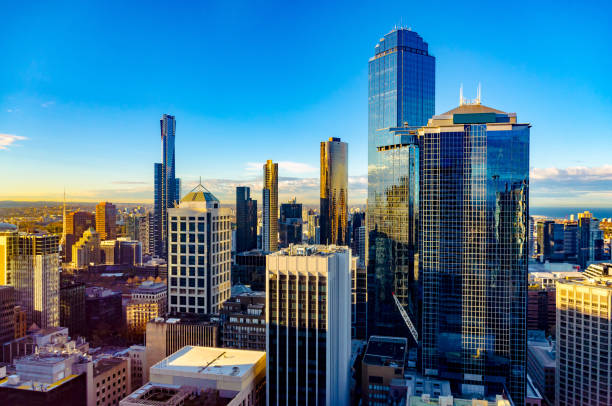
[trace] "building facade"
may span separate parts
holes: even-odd
[[[77,281],[65,279],[61,279],[60,284],[60,326],[67,327],[70,333],[73,337],[84,336],[86,332],[86,317],[85,312],[86,308],[85,299],[85,284]]]
[[[67,214],[66,217],[64,235],[65,237],[63,250],[65,254],[64,262],[68,263],[72,262],[72,245],[81,238],[84,232],[90,228],[95,228],[96,225],[94,213],[79,211],[78,211]]]
[[[350,399],[350,378],[351,294],[351,255],[348,247],[294,245],[287,249],[271,254],[267,257],[266,336],[267,372],[267,405],[287,404],[302,405],[310,404],[327,405],[348,404]]]
[[[524,404],[526,388],[526,319],[528,240],[529,124],[519,124],[515,113],[507,113],[484,106],[477,100],[471,103],[462,101],[459,107],[430,119],[427,126],[419,130],[420,188],[420,269],[423,287],[422,330],[421,335],[422,365],[425,375],[442,377],[456,383],[464,394],[487,395],[489,382],[504,382],[516,406]]]
[[[173,313],[182,313],[203,314],[218,313],[222,303],[230,297],[231,277],[231,233],[230,209],[220,207],[220,202],[216,197],[201,185],[199,185],[185,196],[176,208],[168,209],[170,230],[169,235],[169,246],[168,269],[169,278],[168,291],[169,303],[168,312]]]
[[[426,125],[428,119],[434,115],[435,103],[435,58],[429,54],[428,45],[416,32],[405,29],[395,29],[383,37],[376,46],[374,55],[369,62],[368,128],[368,205],[366,217],[368,240],[366,261],[368,270],[369,308],[368,314],[369,334],[390,336],[409,335],[391,294],[395,293],[414,323],[418,324],[420,296],[418,278],[417,252],[418,248],[418,184],[419,178],[418,147],[409,141],[412,134],[403,127],[418,127]]]
[[[348,145],[339,138],[329,138],[328,141],[321,142],[320,149],[320,243],[326,245],[332,244],[337,245],[349,245],[350,239],[348,232]]]
[[[99,233],[94,228],[90,228],[82,234],[81,238],[72,245],[72,266],[77,269],[87,268],[91,264],[96,265],[101,263],[101,241]]]
[[[160,123],[160,127],[162,147],[162,162],[154,164],[154,211],[155,223],[154,230],[155,254],[165,259],[167,255],[168,224],[167,209],[175,207],[173,205],[181,199],[177,189],[175,153],[175,142],[176,124],[175,117],[171,115],[163,114]]]
[[[302,203],[297,203],[295,198],[294,198],[287,203],[281,204],[280,209],[279,232],[279,247],[287,247],[291,244],[302,244]]]
[[[252,291],[243,293],[232,297],[223,303],[221,311],[221,315],[223,319],[222,340],[223,347],[250,350],[265,351],[266,347],[266,337],[265,292]]]
[[[116,206],[111,203],[105,202],[100,202],[96,207],[95,222],[96,220],[96,230],[100,236],[100,240],[111,240],[115,239],[117,235],[116,230],[116,217],[117,215]]]
[[[263,167],[263,218],[262,241],[262,250],[269,252],[274,252],[278,250],[278,164],[268,160]]]
[[[15,292],[12,286],[0,286],[0,345],[13,340],[15,337]]]
[[[236,188],[236,253],[239,253],[252,250],[257,248],[257,201],[250,198],[250,188],[245,186],[240,186]]]
[[[591,264],[588,269],[591,273],[590,278],[582,281],[562,280],[557,281],[557,321],[556,334],[557,340],[555,406],[569,406],[608,405],[612,404],[612,354],[610,350],[612,343],[612,264]]]

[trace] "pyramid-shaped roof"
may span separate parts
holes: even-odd
[[[507,114],[507,113],[484,105],[478,104],[463,104],[447,112],[442,114],[443,115],[466,114],[491,113],[502,114]]]
[[[181,202],[219,202],[219,200],[208,190],[200,183],[190,192],[181,199]]]

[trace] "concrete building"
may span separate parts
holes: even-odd
[[[91,264],[96,265],[100,263],[100,252],[101,246],[100,237],[97,231],[92,228],[85,231],[80,239],[72,245],[72,266],[77,269],[82,269],[87,267]]]
[[[404,378],[404,368],[407,355],[408,343],[406,338],[375,336],[371,336],[365,354],[362,361],[362,377],[361,382],[362,386],[361,391],[363,404],[366,405],[388,404],[392,397],[393,393],[390,389],[391,384],[395,380]]]
[[[130,358],[124,357],[109,357],[96,360],[93,364],[93,371],[88,373],[88,387],[87,406],[115,406],[119,404],[120,400],[127,396],[132,391],[131,379]]]
[[[15,292],[12,286],[0,286],[0,345],[13,340],[15,337]]]
[[[117,214],[115,205],[107,202],[101,202],[96,205],[96,211],[95,218],[96,224],[95,228],[99,235],[101,240],[112,240],[116,238],[116,218]]]
[[[231,213],[230,209],[220,207],[220,202],[215,196],[200,184],[184,197],[176,208],[168,209],[169,226],[168,266],[169,282],[168,287],[169,313],[182,313],[203,314],[218,313],[221,304],[230,297],[231,277]]]
[[[555,384],[556,362],[554,342],[550,342],[547,340],[534,341],[530,340],[528,343],[528,353],[527,360],[528,374],[534,386],[542,396],[546,405],[551,406],[555,406]]]
[[[612,264],[591,264],[588,270],[589,278],[583,281],[561,280],[557,282],[557,321],[556,334],[557,342],[555,403],[557,406],[604,405],[612,404],[612,354],[610,350],[612,343]]]
[[[556,319],[556,293],[554,288],[543,288],[539,285],[530,285],[528,289],[527,302],[527,330],[542,330],[549,334],[554,334]]]
[[[146,364],[143,368],[143,382],[149,381],[149,367],[153,365],[187,345],[216,347],[220,345],[219,334],[219,325],[217,321],[211,320],[211,316],[201,315],[202,316],[185,314],[178,318],[170,317],[153,319],[147,323],[146,332]]]
[[[204,347],[187,346],[152,366],[150,370],[150,382],[121,401],[120,406],[155,405],[173,405],[184,404],[185,395],[189,393],[194,397],[199,397],[200,404],[213,405],[241,406],[262,405],[264,400],[266,352]],[[159,396],[162,402],[151,402]]]
[[[350,271],[353,261],[348,247],[297,245],[268,255],[267,260],[266,331],[267,375],[267,401],[268,405],[283,404],[305,405],[315,401],[320,405],[348,404],[350,396],[351,275]]]
[[[131,342],[137,342],[144,343],[144,339],[146,331],[147,323],[151,320],[163,316],[164,310],[160,307],[158,303],[142,300],[130,300],[126,305],[126,325]]]
[[[250,350],[265,351],[266,347],[266,318],[265,313],[266,293],[259,291],[252,291],[239,294],[232,297],[223,303],[221,313],[223,322],[222,337],[222,346],[226,348],[232,348]]]
[[[130,359],[131,391],[141,387],[145,383],[144,378],[144,368],[146,368],[146,347],[142,345],[132,345],[127,349],[114,355],[131,358]]]

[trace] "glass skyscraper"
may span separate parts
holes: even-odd
[[[368,334],[390,335],[394,336],[408,331],[392,296],[394,292],[418,330],[420,294],[418,283],[418,235],[419,153],[416,141],[416,128],[426,125],[428,119],[434,115],[435,101],[435,59],[428,51],[428,44],[415,32],[405,29],[395,29],[383,37],[375,48],[375,54],[369,61],[368,160],[368,206],[366,219],[368,236],[367,262],[368,274]]]
[[[173,208],[175,203],[180,201],[180,180],[175,177],[175,138],[176,124],[174,116],[163,114],[160,122],[160,126],[162,146],[162,162],[154,164],[154,204],[155,220],[154,233],[155,241],[154,248],[155,254],[163,258],[167,258],[167,239],[168,233],[167,208]]]
[[[320,240],[321,244],[348,245],[350,241],[348,233],[348,145],[339,138],[329,138],[329,141],[321,142],[320,157]]]
[[[263,202],[263,222],[262,245],[263,250],[269,252],[274,252],[278,250],[278,164],[269,159],[263,167],[263,188],[262,192]]]
[[[420,165],[420,225],[419,251],[420,275],[423,291],[421,338],[421,361],[424,374],[450,380],[456,390],[464,394],[484,396],[499,393],[507,389],[516,405],[524,405],[526,372],[526,310],[528,243],[529,124],[518,124],[515,113],[507,113],[484,106],[478,101],[474,104],[464,104],[446,113],[433,117],[427,126],[418,130]]]
[[[257,248],[257,201],[250,198],[250,188],[245,186],[238,186],[236,190],[236,252],[239,253],[252,250]]]

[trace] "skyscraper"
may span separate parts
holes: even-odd
[[[65,255],[64,262],[72,262],[72,247],[74,243],[80,239],[85,231],[91,227],[95,228],[96,224],[95,219],[95,215],[89,212],[77,211],[76,212],[68,213],[63,223],[64,228],[63,233],[64,244],[63,249]]]
[[[184,313],[201,314],[218,313],[222,303],[230,297],[231,235],[230,209],[220,207],[219,200],[210,192],[200,184],[184,197],[176,208],[168,209],[169,223],[169,245],[168,272],[169,276],[168,293],[169,300],[168,311],[172,313]]]
[[[351,322],[351,269],[355,269],[356,261],[352,259],[348,247],[295,245],[267,256],[267,284],[266,305],[267,405],[349,405],[350,391],[349,386]]]
[[[294,198],[287,203],[281,204],[280,210],[279,233],[279,247],[287,247],[291,244],[302,244],[302,203],[297,203],[295,198]]]
[[[320,149],[320,244],[349,245],[350,239],[348,232],[348,144],[337,138],[329,138],[329,141],[321,142]]]
[[[264,251],[273,252],[278,251],[278,164],[269,159],[263,167],[263,216],[263,242],[262,247]]]
[[[116,238],[116,207],[111,203],[106,202],[102,202],[97,204],[96,209],[95,222],[96,220],[96,230],[100,236],[100,240],[112,240]]]
[[[474,103],[462,102],[459,107],[430,119],[428,125],[418,131],[419,156],[421,169],[420,184],[420,268],[423,291],[421,347],[423,373],[453,381],[463,394],[486,395],[503,389],[489,387],[493,383],[504,384],[516,405],[523,405],[526,391],[526,311],[528,244],[529,124],[519,124],[515,113],[507,113],[481,105],[478,97]]]
[[[162,148],[162,162],[154,164],[154,210],[156,223],[154,227],[155,245],[155,254],[163,258],[167,258],[167,240],[168,236],[167,223],[167,209],[174,207],[174,204],[180,200],[180,182],[175,175],[176,168],[175,161],[175,142],[176,122],[174,116],[163,114],[160,121],[160,125]]]
[[[236,252],[239,253],[252,250],[257,248],[257,201],[250,198],[250,188],[245,186],[240,186],[236,188]]]
[[[375,54],[369,61],[368,140],[368,208],[366,218],[368,238],[367,252],[368,284],[368,334],[395,336],[404,324],[392,296],[394,292],[418,328],[420,294],[418,286],[418,258],[416,254],[418,246],[418,148],[414,139],[416,132],[410,133],[410,127],[423,127],[434,113],[435,103],[435,59],[428,51],[428,44],[415,32],[404,29],[395,29],[383,37],[375,47]]]

